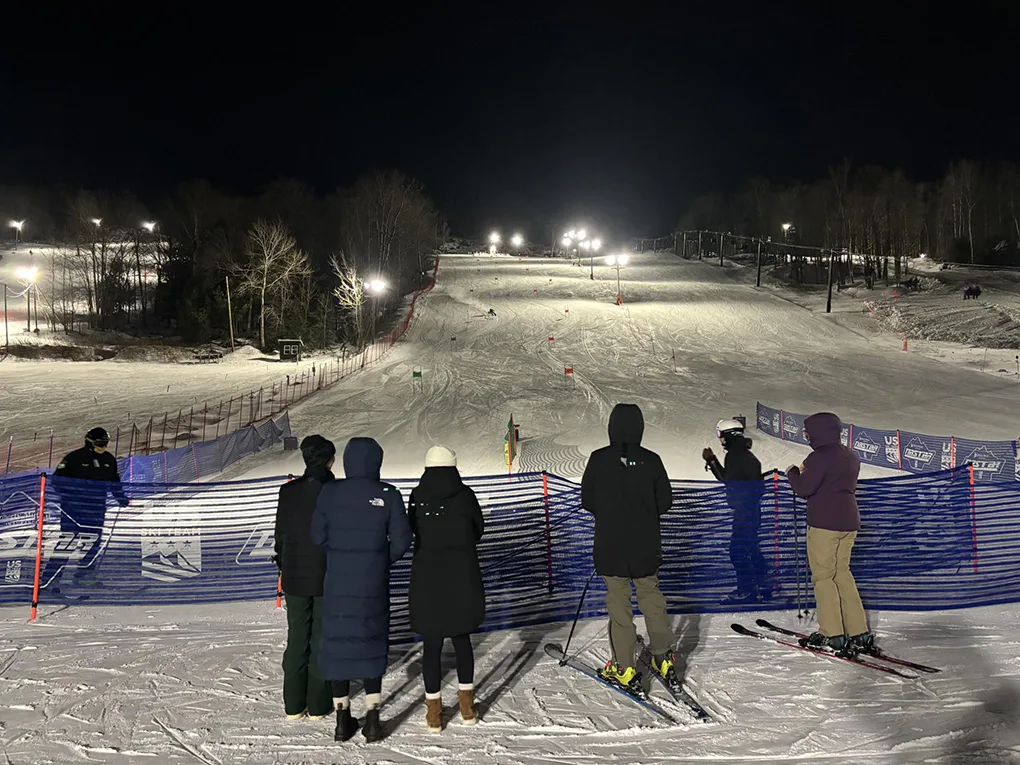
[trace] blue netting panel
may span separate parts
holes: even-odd
[[[282,478],[207,484],[127,483],[117,486],[49,478],[46,485],[41,603],[140,604],[198,603],[275,598],[277,575],[271,560],[277,495]],[[867,608],[925,610],[970,607],[1020,601],[1020,483],[971,482],[969,469],[861,481],[857,491],[864,523],[854,552],[853,569]],[[572,618],[579,595],[592,570],[593,519],[579,507],[579,486],[558,476],[529,474],[465,479],[479,495],[488,528],[479,548],[487,595],[486,629],[503,629]],[[737,585],[729,551],[733,514],[729,504],[746,486],[682,480],[674,483],[674,507],[662,521],[663,561],[660,578],[672,612],[719,612],[736,610],[718,602]],[[794,498],[783,476],[773,476],[758,487],[760,549],[781,591],[768,607],[782,609],[797,605],[799,572],[804,604],[813,605],[805,548],[805,503]],[[0,479],[0,604],[30,603],[33,582],[41,476]],[[409,639],[406,596],[411,560],[407,555],[392,571],[394,639]],[[588,617],[604,613],[604,583],[596,576],[583,612]],[[406,497],[417,479],[394,480]]]

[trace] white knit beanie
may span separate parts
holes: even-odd
[[[434,446],[427,451],[425,459],[425,467],[456,467],[457,463],[456,452],[443,446]]]

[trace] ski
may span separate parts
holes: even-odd
[[[877,653],[862,654],[870,658],[873,658],[921,672],[928,673],[940,673],[941,669],[890,656],[879,650]],[[764,619],[758,619],[755,623],[759,626],[777,633],[800,639],[809,637],[806,634],[786,629],[773,624]]]
[[[637,638],[640,651],[640,661],[645,665],[649,672],[671,696],[675,702],[685,708],[694,715],[699,722],[710,722],[714,721],[709,712],[703,708],[700,704],[684,687],[682,682],[674,675],[668,680],[656,672],[652,664],[652,656],[642,637],[639,634]]]
[[[857,658],[853,659],[837,655],[834,651],[819,648],[805,647],[796,642],[786,640],[749,629],[740,624],[735,623],[730,626],[736,633],[804,651],[822,657],[829,658],[872,669],[887,674],[910,680],[918,679],[918,676],[905,673],[888,666]]]
[[[565,657],[561,646],[553,643],[547,643],[544,647],[545,652],[562,666],[567,666],[626,697],[657,717],[673,725],[678,725],[679,721],[657,706],[643,691],[634,689],[606,679],[592,666],[575,658],[569,658]]]

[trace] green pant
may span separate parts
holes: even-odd
[[[330,684],[320,677],[317,667],[317,659],[323,607],[323,597],[302,597],[285,595],[288,626],[287,646],[283,658],[285,712],[290,716],[307,710],[309,715],[320,716],[329,714],[333,709],[332,694]]]
[[[607,586],[606,604],[610,619],[610,639],[614,660],[624,668],[635,666],[636,635],[631,598],[631,582],[636,590],[638,605],[645,618],[646,627],[649,634],[649,649],[653,655],[662,654],[672,650],[675,639],[666,610],[666,600],[659,589],[657,574],[647,577],[631,580],[624,577],[604,576]]]

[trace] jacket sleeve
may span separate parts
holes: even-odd
[[[313,543],[321,547],[327,547],[329,532],[328,525],[327,506],[324,500],[330,492],[328,490],[328,486],[324,486],[322,491],[320,491],[312,517],[310,529],[310,536]]]
[[[472,490],[470,496],[471,507],[470,509],[472,522],[474,528],[475,540],[477,541],[481,539],[484,533],[484,518],[477,497]]]
[[[413,539],[411,529],[402,497],[398,489],[391,487],[390,492],[388,530],[390,558],[391,565],[400,559],[410,549]]]
[[[802,498],[809,498],[816,494],[824,479],[824,471],[817,466],[817,460],[812,467],[814,453],[805,460],[803,472],[795,466],[787,475],[791,486],[796,494]]]
[[[124,490],[116,460],[113,460],[112,467],[114,478],[110,491],[121,507],[129,506],[130,502]]]
[[[727,480],[725,470],[716,457],[714,457],[706,463],[707,466],[717,480],[722,481]]]
[[[420,537],[417,514],[418,504],[415,495],[414,490],[411,491],[407,508],[407,517],[410,530],[413,538],[414,550],[417,551],[420,545]]]
[[[278,567],[282,567],[283,535],[283,530],[281,522],[281,518],[283,503],[283,489],[281,488],[278,495],[278,501],[275,519],[274,532],[274,561]]]
[[[672,506],[672,487],[666,469],[659,458],[657,468],[657,473],[655,480],[654,490],[658,513],[660,516],[668,512]]]
[[[594,461],[594,453],[588,460],[581,482],[581,502],[582,508],[593,515],[595,514],[594,503],[595,489],[594,482],[596,481],[597,471],[593,466]]]

